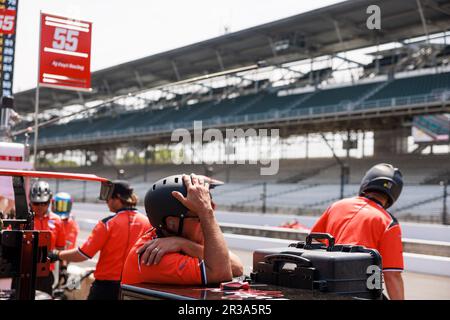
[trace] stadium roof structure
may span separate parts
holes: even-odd
[[[331,55],[341,52],[415,37],[449,30],[450,4],[448,0],[420,0],[420,7],[416,0],[391,1],[387,0],[350,0],[236,32],[231,33],[208,40],[146,57],[97,71],[92,74],[92,93],[84,93],[46,88],[40,89],[40,109],[45,110],[95,100],[110,98],[114,96],[138,91],[214,73],[255,65],[276,65],[326,55]],[[15,93],[17,111],[26,113],[34,111],[35,89]],[[369,15],[366,11],[369,5],[378,5],[381,9],[381,30],[369,30],[366,26],[366,21]]]

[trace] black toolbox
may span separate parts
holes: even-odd
[[[331,235],[320,233],[311,233],[304,242],[293,243],[288,247],[257,250],[253,253],[253,270],[251,277],[253,282],[262,283],[294,288],[315,290],[366,299],[382,299],[382,272],[381,257],[377,250],[354,245],[335,245],[335,240]],[[312,239],[328,239],[328,245],[321,243],[312,243]]]

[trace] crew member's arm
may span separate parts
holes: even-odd
[[[89,259],[85,256],[80,253],[77,248],[75,248],[73,249],[61,251],[58,253],[58,257],[61,261],[62,260],[69,262],[82,262]]]
[[[384,271],[383,273],[384,279],[390,300],[404,300],[404,288],[403,279],[400,271]]]
[[[140,259],[142,264],[150,265],[159,263],[162,257],[168,253],[181,252],[189,256],[198,258],[203,260],[203,246],[187,239],[179,237],[169,237],[165,238],[159,238],[148,241],[142,246],[137,250],[138,255],[142,254]]]
[[[231,251],[229,251],[230,263],[233,277],[238,277],[243,275],[244,271],[243,265],[241,259],[235,254]]]
[[[192,212],[194,212],[198,215],[202,229],[204,238],[204,257],[205,269],[208,282],[214,283],[232,280],[232,273],[230,259],[228,249],[224,238],[220,228],[215,218],[213,209],[211,203],[211,199],[209,191],[209,184],[204,182],[200,182],[197,176],[191,174],[191,177],[184,175],[183,180],[187,188],[187,198],[178,192],[173,192],[173,196],[177,199]]]
[[[380,241],[379,250],[382,257],[383,272],[386,288],[390,299],[395,300],[404,300],[404,287],[401,273],[404,267],[400,225],[394,220],[391,224],[385,231]]]
[[[137,254],[140,255],[140,262],[145,265],[158,264],[163,256],[169,253],[175,252],[179,252],[192,257],[196,257],[203,260],[203,254],[204,248],[203,246],[185,238],[177,237],[168,237],[166,238],[159,238],[148,241],[137,250]],[[239,257],[230,251],[229,252],[230,260],[232,272],[234,277],[243,275],[243,266]]]

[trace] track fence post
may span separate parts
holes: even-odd
[[[262,213],[266,213],[266,206],[267,190],[267,182],[263,182],[263,188],[261,196],[262,204]]]
[[[448,180],[444,180],[446,181],[441,181],[440,183],[443,187],[443,201],[442,220],[442,224],[447,225],[449,225],[448,218],[447,198],[448,194],[447,190],[448,184]]]
[[[87,186],[87,181],[83,181],[83,193],[82,202],[86,202],[86,198]]]

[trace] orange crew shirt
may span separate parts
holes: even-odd
[[[330,233],[335,239],[336,243],[341,244],[347,244],[360,245],[377,250],[381,254],[383,271],[399,271],[404,269],[403,250],[401,236],[401,229],[397,220],[379,204],[372,200],[364,197],[355,197],[341,200],[334,203],[326,210],[313,227],[311,232]]]
[[[49,212],[42,217],[34,216],[34,229],[41,231],[50,231],[51,236],[50,239],[50,244],[49,251],[53,251],[55,248],[64,249],[66,242],[65,230],[61,218],[57,215],[52,212]],[[54,270],[54,262],[50,266],[50,270]]]
[[[77,238],[79,233],[79,227],[76,221],[71,217],[67,218],[69,219],[62,219],[66,237],[66,249],[72,249],[76,247]]]
[[[50,231],[51,235],[50,245],[49,250],[51,251],[57,248],[64,248],[66,239],[65,238],[65,232],[63,224],[61,218],[57,215],[52,212],[50,212],[40,218],[35,215],[34,220],[34,229],[41,231]]]
[[[108,217],[98,222],[92,231],[89,237],[83,245],[78,248],[78,252],[90,260],[98,251],[101,251],[94,276],[98,280],[103,280],[120,281],[125,260],[130,249],[134,244],[151,226],[146,216],[140,213],[135,209],[123,209]]]
[[[152,283],[159,284],[199,285],[206,285],[207,281],[205,265],[203,260],[180,253],[168,253],[163,256],[158,264],[146,265],[141,263],[140,258],[136,251],[146,242],[157,238],[156,229],[153,228],[143,235],[135,244],[129,253],[125,263],[122,280],[122,284]]]

